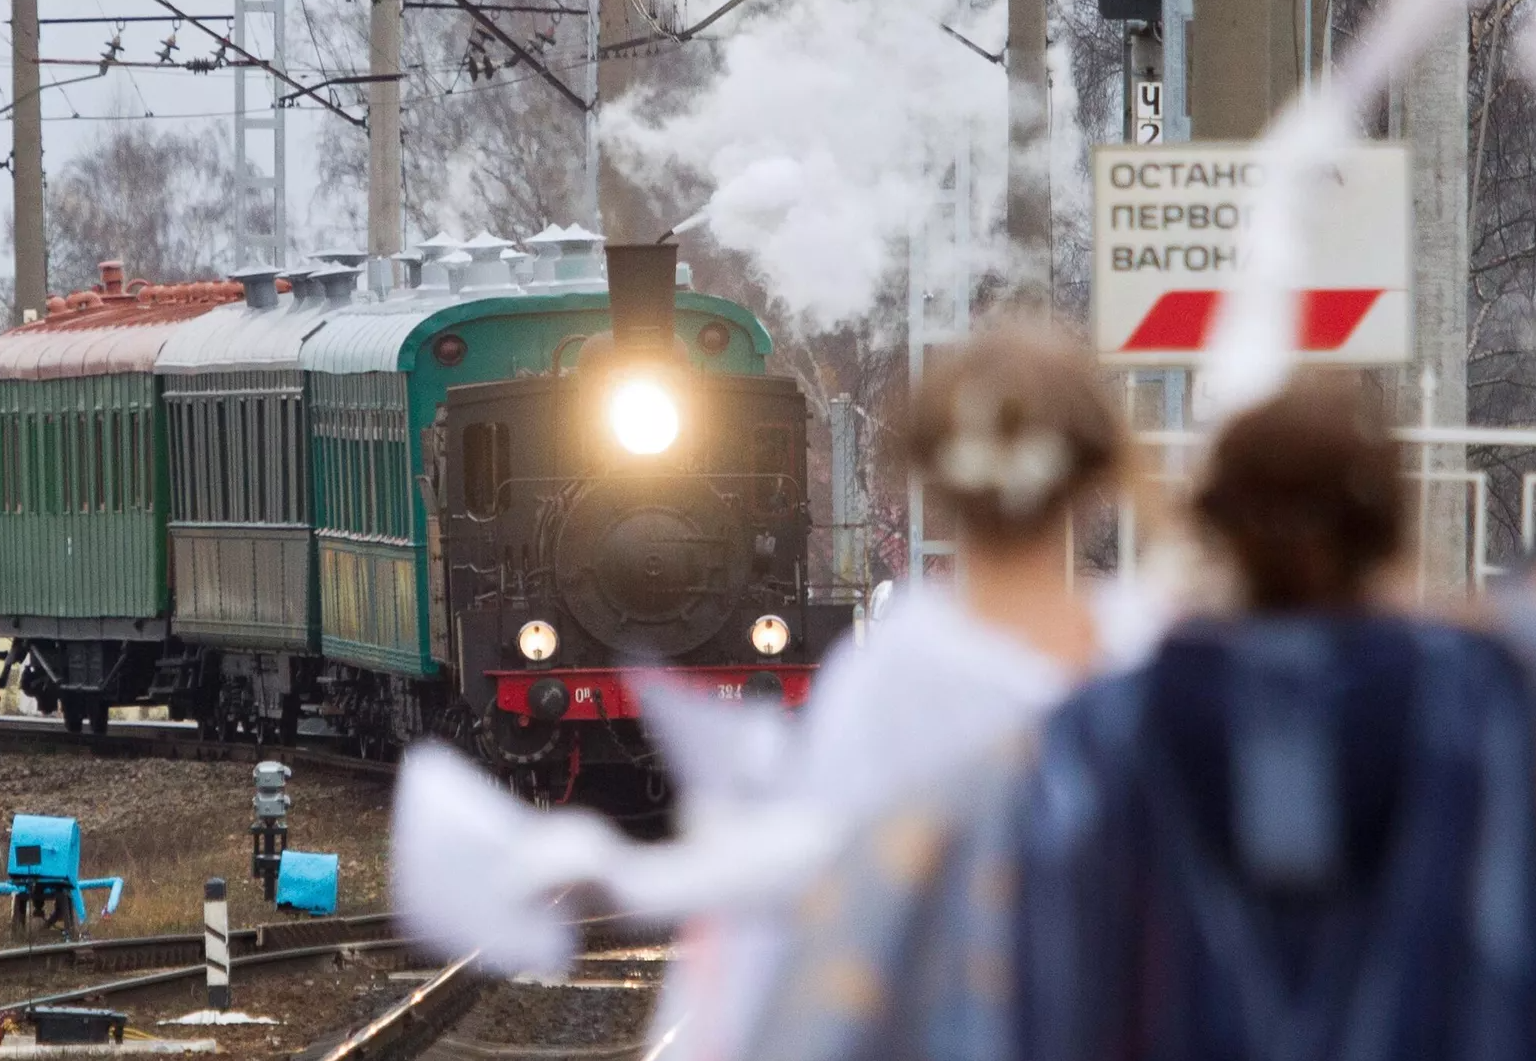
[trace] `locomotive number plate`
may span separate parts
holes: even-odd
[[[721,683],[717,685],[717,698],[723,700],[743,700],[743,685],[740,683]]]

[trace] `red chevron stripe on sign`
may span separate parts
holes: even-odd
[[[1138,325],[1121,350],[1130,353],[1145,351],[1193,351],[1205,348],[1216,320],[1221,291],[1173,291],[1162,295]],[[1343,346],[1383,294],[1385,289],[1328,289],[1301,292],[1302,308],[1301,350],[1314,352],[1334,351]]]

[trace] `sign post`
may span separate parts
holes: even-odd
[[[210,1009],[224,1011],[230,1008],[230,967],[228,913],[226,885],[224,879],[212,878],[205,883],[205,956],[207,1003]]]
[[[1259,151],[1248,145],[1201,144],[1160,147],[1110,146],[1096,148],[1094,160],[1093,329],[1096,349],[1103,360],[1118,367],[1202,367],[1220,307],[1252,252],[1249,232],[1265,176]],[[1406,362],[1412,358],[1411,200],[1407,149],[1397,144],[1359,144],[1313,175],[1301,205],[1297,238],[1303,252],[1300,289],[1302,321],[1294,348],[1303,360],[1340,364],[1371,365]]]

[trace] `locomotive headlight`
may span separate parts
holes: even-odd
[[[755,649],[763,656],[776,656],[782,653],[787,646],[790,632],[787,624],[783,619],[773,615],[766,615],[756,620],[751,628],[750,639]]]
[[[558,647],[559,639],[553,625],[541,620],[533,620],[523,625],[518,634],[517,642],[519,650],[524,657],[531,662],[540,662],[551,658]]]
[[[680,425],[678,407],[672,396],[659,384],[649,379],[631,378],[619,382],[613,391],[609,403],[609,414],[611,426],[620,444],[632,454],[651,455],[663,452],[676,440]]]

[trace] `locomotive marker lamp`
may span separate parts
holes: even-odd
[[[551,624],[542,620],[533,620],[526,623],[520,628],[517,639],[518,651],[530,662],[537,663],[546,661],[553,657],[558,648],[559,640],[557,632]]]
[[[788,645],[790,633],[787,623],[780,617],[773,615],[765,615],[756,620],[751,628],[750,641],[761,656],[774,657],[780,655]]]

